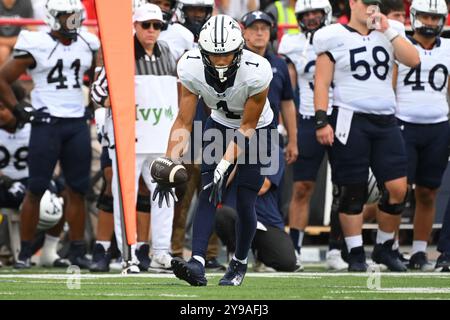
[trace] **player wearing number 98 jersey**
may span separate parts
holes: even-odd
[[[85,116],[82,87],[83,74],[91,68],[100,45],[97,36],[80,31],[83,7],[80,0],[48,0],[46,4],[46,21],[52,31],[48,33],[43,31],[34,32],[24,31],[19,34],[12,59],[0,69],[0,98],[6,107],[14,111],[20,116],[24,114],[16,111],[26,109],[14,97],[9,84],[27,71],[33,79],[34,88],[31,94],[31,102],[35,109],[31,132],[29,151],[29,176],[28,187],[21,214],[21,250],[16,268],[30,267],[31,245],[39,214],[39,203],[50,182],[56,164],[59,160],[67,185],[67,191],[69,199],[66,213],[70,228],[71,246],[69,256],[71,263],[85,268],[89,266],[89,261],[85,258],[84,229],[84,195],[88,189],[91,158],[90,133]]]
[[[409,268],[423,270],[434,268],[427,260],[426,252],[427,242],[431,232],[434,219],[436,195],[448,162],[449,129],[448,116],[448,104],[447,100],[450,63],[450,40],[439,37],[447,17],[447,6],[445,0],[413,0],[411,7],[411,20],[414,33],[409,39],[419,52],[421,59],[421,65],[416,68],[411,68],[402,64],[398,64],[398,74],[396,83],[397,103],[397,110],[396,114],[405,142],[408,159],[408,184],[415,184],[416,211],[414,217],[414,236],[412,254],[409,264]]]
[[[407,187],[406,182],[406,153],[402,137],[395,118],[395,97],[392,85],[392,70],[395,59],[411,67],[417,66],[420,62],[418,52],[404,37],[403,27],[397,22],[389,20],[379,12],[380,0],[349,0],[351,11],[351,18],[348,25],[331,25],[316,32],[312,43],[318,56],[316,63],[314,101],[315,105],[316,135],[320,143],[330,146],[330,160],[333,173],[333,180],[339,192],[339,209],[341,223],[349,253],[349,271],[365,271],[367,267],[361,234],[362,220],[361,212],[367,199],[367,184],[370,166],[380,186],[383,194],[378,205],[380,211],[378,217],[379,226],[376,243],[372,256],[374,262],[386,265],[391,271],[407,271],[392,248],[395,231],[400,222],[400,216],[404,208]],[[332,81],[334,85],[334,95],[333,110],[329,124],[326,112],[328,105],[328,92]]]

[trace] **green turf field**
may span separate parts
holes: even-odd
[[[230,300],[237,299],[279,299],[283,300],[302,299],[444,299],[450,299],[450,274],[440,273],[413,273],[403,274],[381,273],[379,278],[376,274],[360,274],[313,272],[297,273],[248,273],[242,287],[220,287],[217,284],[222,274],[208,274],[208,287],[191,287],[186,283],[177,279],[172,275],[158,275],[146,273],[135,276],[123,276],[119,274],[95,274],[83,273],[75,278],[72,274],[60,273],[55,273],[55,270],[34,268],[27,272],[18,272],[8,268],[1,268],[0,273],[0,299],[161,299],[181,299],[185,300],[210,299]]]

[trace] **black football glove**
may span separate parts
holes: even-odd
[[[13,110],[12,111],[12,112],[16,119],[17,123],[17,128],[19,129],[23,128],[25,124],[33,121],[35,117],[35,110],[32,106],[32,105],[24,101],[22,101],[15,105]]]
[[[152,196],[152,201],[155,201],[158,196],[159,196],[158,200],[158,204],[159,208],[162,208],[163,201],[165,198],[167,206],[168,207],[170,207],[170,202],[169,198],[170,196],[174,199],[174,203],[175,202],[179,201],[175,193],[173,185],[167,184],[162,183],[158,182]]]
[[[0,186],[4,187],[5,190],[10,189],[14,182],[9,176],[4,175],[0,175]]]

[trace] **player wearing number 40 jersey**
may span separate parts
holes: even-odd
[[[349,0],[351,11],[351,18],[348,25],[331,25],[317,31],[312,44],[318,56],[316,63],[314,94],[316,129],[317,140],[322,144],[330,146],[330,160],[333,173],[333,179],[339,191],[339,208],[341,224],[349,252],[348,260],[350,271],[365,271],[367,267],[361,234],[362,224],[362,210],[367,198],[367,184],[370,166],[382,190],[382,196],[378,204],[379,210],[378,219],[379,227],[375,246],[372,257],[376,263],[385,264],[391,271],[407,271],[392,248],[394,241],[394,233],[400,222],[400,216],[405,206],[406,185],[406,153],[402,137],[394,115],[396,103],[392,83],[392,71],[395,59],[410,67],[416,67],[420,62],[419,54],[412,44],[405,39],[403,26],[379,13],[380,0]],[[328,105],[328,91],[333,81],[333,111],[329,121],[326,112]]]
[[[90,135],[85,116],[85,109],[83,101],[82,83],[84,73],[90,69],[100,45],[97,36],[78,30],[81,25],[83,6],[79,0],[49,0],[46,4],[47,15],[46,20],[52,32],[29,32],[24,30],[19,34],[13,57],[0,71],[0,98],[6,107],[12,110],[20,123],[34,118],[32,125],[29,152],[29,182],[21,213],[21,250],[16,268],[30,267],[31,245],[38,221],[40,200],[48,186],[58,159],[67,183],[68,203],[66,210],[66,217],[70,227],[69,235],[71,242],[69,257],[71,263],[85,268],[89,266],[89,260],[85,259],[84,225],[85,208],[84,195],[88,189],[91,157]],[[30,112],[31,107],[23,102],[18,103],[9,85],[26,71],[30,74],[34,83],[34,88],[31,94],[31,102],[36,111]]]
[[[185,53],[178,63],[178,75],[182,84],[182,93],[179,113],[172,128],[166,156],[177,159],[180,155],[176,152],[184,149],[175,136],[180,134],[180,129],[190,131],[194,117],[197,100],[200,95],[208,107],[212,109],[211,117],[207,120],[204,130],[202,173],[202,190],[199,196],[199,204],[193,226],[192,258],[188,263],[179,258],[173,258],[172,263],[175,275],[193,285],[199,286],[207,283],[204,266],[207,244],[214,226],[214,217],[217,206],[221,204],[226,196],[228,177],[236,166],[236,171],[231,183],[236,184],[237,198],[236,251],[225,275],[220,281],[218,285],[241,285],[246,272],[248,252],[256,230],[256,221],[255,203],[257,195],[263,183],[264,177],[261,173],[262,164],[259,154],[270,155],[271,138],[267,129],[272,128],[273,113],[267,100],[268,88],[272,78],[271,64],[264,58],[243,48],[244,42],[241,29],[235,20],[225,15],[216,15],[206,22],[199,35],[199,50],[192,50]],[[256,140],[266,141],[266,145],[258,143],[259,153],[257,158],[249,159],[249,146]],[[162,195],[170,193],[170,185],[159,184],[159,191]],[[235,160],[239,154],[239,159],[246,158],[244,162]],[[213,133],[214,139],[208,138]],[[220,133],[222,137],[216,136]],[[264,135],[266,139],[260,138]]]
[[[423,270],[434,268],[428,261],[426,255],[427,242],[431,233],[434,217],[437,192],[448,162],[449,129],[448,116],[448,104],[447,100],[450,63],[450,40],[439,37],[445,23],[448,14],[446,0],[413,0],[411,8],[411,20],[414,33],[409,39],[419,52],[421,59],[421,65],[416,68],[411,68],[402,64],[398,64],[398,74],[396,83],[397,109],[396,114],[405,142],[408,159],[408,184],[415,184],[415,195],[416,203],[414,221],[414,238],[411,258],[409,264],[409,268]]]

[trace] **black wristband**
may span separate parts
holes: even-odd
[[[324,127],[328,125],[328,119],[327,112],[323,110],[317,110],[315,113],[315,128],[316,130]]]

